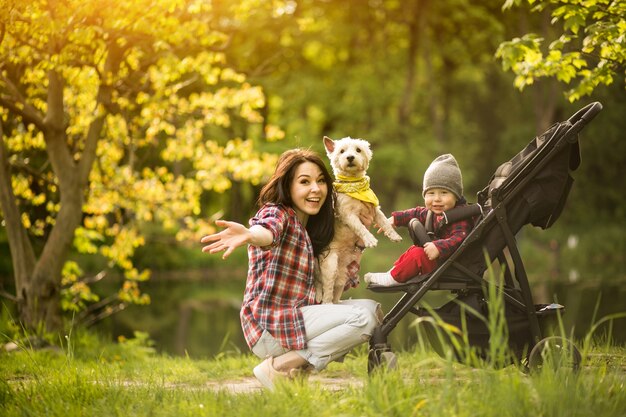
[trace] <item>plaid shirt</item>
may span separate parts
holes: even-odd
[[[240,316],[245,339],[251,349],[261,337],[263,330],[267,330],[282,346],[290,350],[306,348],[305,327],[300,307],[315,304],[314,267],[314,258],[312,244],[304,226],[300,223],[293,209],[282,205],[265,204],[250,221],[250,225],[260,225],[268,229],[273,234],[273,241],[270,246],[261,248],[249,245],[248,250],[249,264],[247,280]]]
[[[442,228],[439,233],[439,236],[434,236],[438,239],[433,241],[433,243],[440,252],[440,256],[437,262],[441,262],[448,258],[462,242],[471,230],[472,226],[470,220],[462,220],[455,223],[452,223]],[[419,206],[411,209],[393,212],[394,224],[397,226],[408,226],[410,219],[417,218],[423,224],[425,224],[428,211],[425,207]],[[433,227],[436,229],[438,225],[443,219],[443,215],[434,215]]]

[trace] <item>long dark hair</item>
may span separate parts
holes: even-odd
[[[318,256],[328,245],[333,238],[334,230],[334,213],[335,193],[332,185],[333,181],[331,176],[320,156],[313,151],[305,149],[295,149],[284,152],[280,157],[276,169],[269,181],[261,190],[258,201],[259,208],[267,203],[281,204],[286,206],[293,207],[293,201],[289,191],[295,175],[296,167],[305,162],[311,162],[318,166],[328,186],[328,194],[318,214],[309,217],[307,222],[306,229],[313,245],[314,255]]]

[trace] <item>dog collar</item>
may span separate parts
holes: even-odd
[[[379,206],[379,200],[373,191],[370,187],[370,180],[368,176],[365,176],[360,178],[337,175],[333,185],[336,191],[340,193],[344,193],[352,197],[362,201],[374,204],[375,207]]]

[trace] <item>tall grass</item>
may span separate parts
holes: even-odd
[[[69,360],[64,351],[22,351],[0,357],[0,415],[7,416],[174,416],[339,416],[524,416],[533,415],[556,416],[622,416],[626,405],[626,394],[624,390],[624,349],[612,347],[603,358],[592,358],[578,373],[568,369],[551,370],[546,368],[537,373],[525,374],[516,365],[497,370],[490,367],[470,367],[453,360],[448,360],[419,349],[398,353],[400,366],[396,371],[377,372],[370,377],[366,375],[366,350],[361,348],[347,358],[345,364],[332,364],[323,376],[360,381],[355,385],[346,384],[340,391],[328,390],[323,380],[298,381],[280,386],[273,392],[256,389],[238,394],[226,389],[225,381],[240,381],[250,377],[250,370],[258,361],[248,354],[203,361],[132,352],[125,346],[93,346],[98,351],[86,352],[77,346],[74,358]],[[222,382],[224,389],[211,382]]]
[[[223,353],[210,360],[196,360],[157,354],[147,335],[139,333],[133,338],[112,344],[91,333],[74,331],[66,337],[61,349],[34,350],[24,344],[16,353],[0,353],[0,416],[236,416],[434,416],[586,416],[623,417],[626,406],[625,374],[626,368],[626,348],[600,342],[591,335],[583,341],[583,364],[577,372],[570,367],[544,367],[529,373],[518,363],[513,362],[508,347],[501,290],[495,285],[486,289],[490,303],[484,320],[492,336],[488,351],[482,353],[470,346],[466,328],[447,325],[433,317],[415,322],[418,326],[427,322],[438,325],[441,342],[448,342],[441,355],[434,354],[429,344],[422,340],[413,350],[397,353],[399,366],[394,370],[382,370],[367,376],[367,347],[363,345],[350,354],[342,364],[333,363],[320,375],[279,385],[275,391],[266,391],[254,384],[250,371],[259,361],[250,354]],[[239,382],[253,388],[240,391],[228,388]],[[328,380],[342,381],[331,389]]]

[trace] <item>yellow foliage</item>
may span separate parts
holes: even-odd
[[[21,218],[23,227],[26,229],[30,229],[31,225],[31,221],[30,218],[27,213],[22,213]]]
[[[59,170],[75,171],[78,164],[84,159],[90,133],[100,118],[104,118],[104,125],[96,134],[95,158],[84,194],[82,223],[74,234],[74,246],[77,252],[101,255],[109,260],[109,267],[122,269],[127,280],[119,299],[137,303],[149,303],[149,298],[140,292],[136,282],[148,279],[149,271],[136,271],[132,261],[136,249],[145,243],[141,232],[144,224],[156,222],[175,232],[178,239],[193,238],[213,230],[208,221],[197,217],[202,213],[201,198],[206,191],[226,192],[235,180],[259,184],[269,176],[276,162],[276,156],[259,151],[259,140],[277,141],[284,138],[285,132],[278,126],[264,123],[262,111],[267,101],[262,88],[251,84],[245,75],[230,66],[224,53],[216,50],[227,42],[229,35],[212,29],[212,3],[205,0],[69,0],[52,4],[47,0],[25,0],[2,5],[0,20],[4,35],[0,44],[0,62],[5,62],[0,83],[0,94],[14,105],[0,108],[0,114],[11,130],[4,133],[11,164],[25,169],[14,170],[11,182],[17,201],[39,210],[23,211],[21,219],[23,226],[35,235],[46,236],[61,209]],[[77,265],[67,262],[63,273],[64,309],[75,309],[96,297],[79,279],[83,273]],[[70,156],[66,166],[54,166],[47,159],[46,136],[52,130],[41,127],[53,111],[61,112],[62,132],[55,139],[61,138]],[[264,6],[259,0],[244,0],[233,6],[236,13]],[[59,101],[50,100],[53,74],[60,76],[62,91]],[[26,110],[34,112],[38,123],[26,123]],[[265,137],[245,137],[253,124],[256,135]],[[287,5],[276,8],[276,12],[289,13]]]
[[[150,304],[150,299],[149,295],[141,293],[138,285],[136,281],[132,280],[126,280],[123,284],[121,289],[118,293],[118,298],[122,301],[130,303],[139,304]]]
[[[271,142],[279,141],[285,138],[285,132],[278,126],[271,124],[267,124],[265,127],[265,135],[268,141]]]

